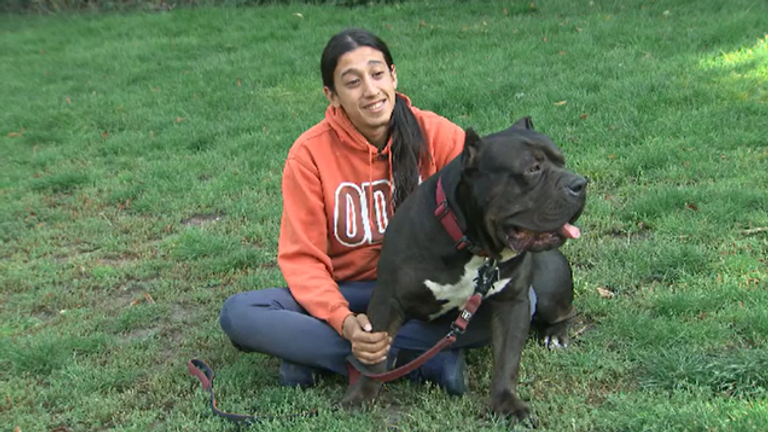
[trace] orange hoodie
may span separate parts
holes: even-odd
[[[300,136],[289,151],[282,178],[283,210],[278,250],[278,263],[289,288],[296,301],[313,316],[328,323],[341,335],[343,321],[351,312],[336,283],[342,281],[376,280],[377,265],[385,228],[392,213],[391,196],[390,144],[380,151],[364,138],[351,123],[344,111],[330,105],[326,111],[325,118]],[[434,113],[417,109],[404,97],[420,125],[432,158],[421,165],[421,179],[427,179],[463,151],[464,131],[458,126]]]

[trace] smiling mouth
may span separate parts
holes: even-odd
[[[380,111],[381,109],[384,105],[386,101],[385,100],[381,100],[372,104],[366,105],[364,108],[365,110],[375,112]]]
[[[558,247],[564,243],[567,239],[575,239],[579,238],[581,234],[579,228],[574,226],[569,223],[567,223],[556,230],[547,232],[536,232],[515,227],[506,229],[503,236],[508,247],[517,252],[529,251],[536,252],[553,248]]]

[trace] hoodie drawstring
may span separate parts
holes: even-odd
[[[369,170],[368,193],[369,197],[368,201],[369,214],[368,216],[370,221],[371,215],[375,216],[376,214],[374,207],[373,208],[374,203],[373,190],[372,186],[373,180],[373,162],[374,154],[372,150],[369,145],[368,149],[369,151],[369,156],[368,160],[369,164]],[[372,222],[377,222],[376,220]]]
[[[389,175],[390,191],[390,196],[392,211],[394,214],[395,206],[395,186],[394,182],[393,163],[392,149],[391,146],[392,145],[390,142],[390,148],[388,154]]]

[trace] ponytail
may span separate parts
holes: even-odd
[[[392,141],[391,145],[392,159],[392,176],[394,185],[392,201],[395,209],[412,193],[419,184],[420,171],[419,167],[421,162],[427,160],[431,157],[419,124],[406,101],[401,95],[396,93],[396,101],[392,117]]]

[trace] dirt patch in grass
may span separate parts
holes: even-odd
[[[135,329],[123,334],[124,339],[131,341],[138,341],[146,339],[154,334],[158,331],[157,327],[151,327],[145,328]]]
[[[386,430],[392,432],[399,431],[404,418],[408,413],[408,409],[390,399],[388,405],[383,408],[383,414],[386,424]]]
[[[580,314],[575,317],[570,325],[569,334],[572,343],[576,342],[587,333],[595,329],[596,325],[595,321],[591,317]]]
[[[55,318],[60,315],[58,313],[52,310],[46,305],[36,305],[32,310],[30,316],[42,322],[43,323],[47,323]]]
[[[108,266],[112,267],[119,268],[125,267],[133,263],[139,259],[139,255],[130,253],[132,254],[109,255],[103,258],[97,260],[98,264],[102,266]]]
[[[642,222],[638,222],[636,230],[632,230],[616,228],[610,230],[607,234],[614,239],[618,239],[640,241],[648,239],[651,235],[651,231],[649,227]]]
[[[133,304],[133,302],[145,300],[144,294],[147,290],[146,284],[141,281],[131,280],[121,285],[115,290],[115,295],[110,302],[117,306],[128,306]]]
[[[216,212],[212,213],[201,213],[195,214],[190,217],[181,220],[181,224],[185,226],[200,226],[207,223],[220,221],[227,215],[223,212]]]
[[[171,312],[169,316],[171,322],[176,323],[188,323],[192,321],[196,317],[197,307],[187,304],[174,303],[171,307]]]

